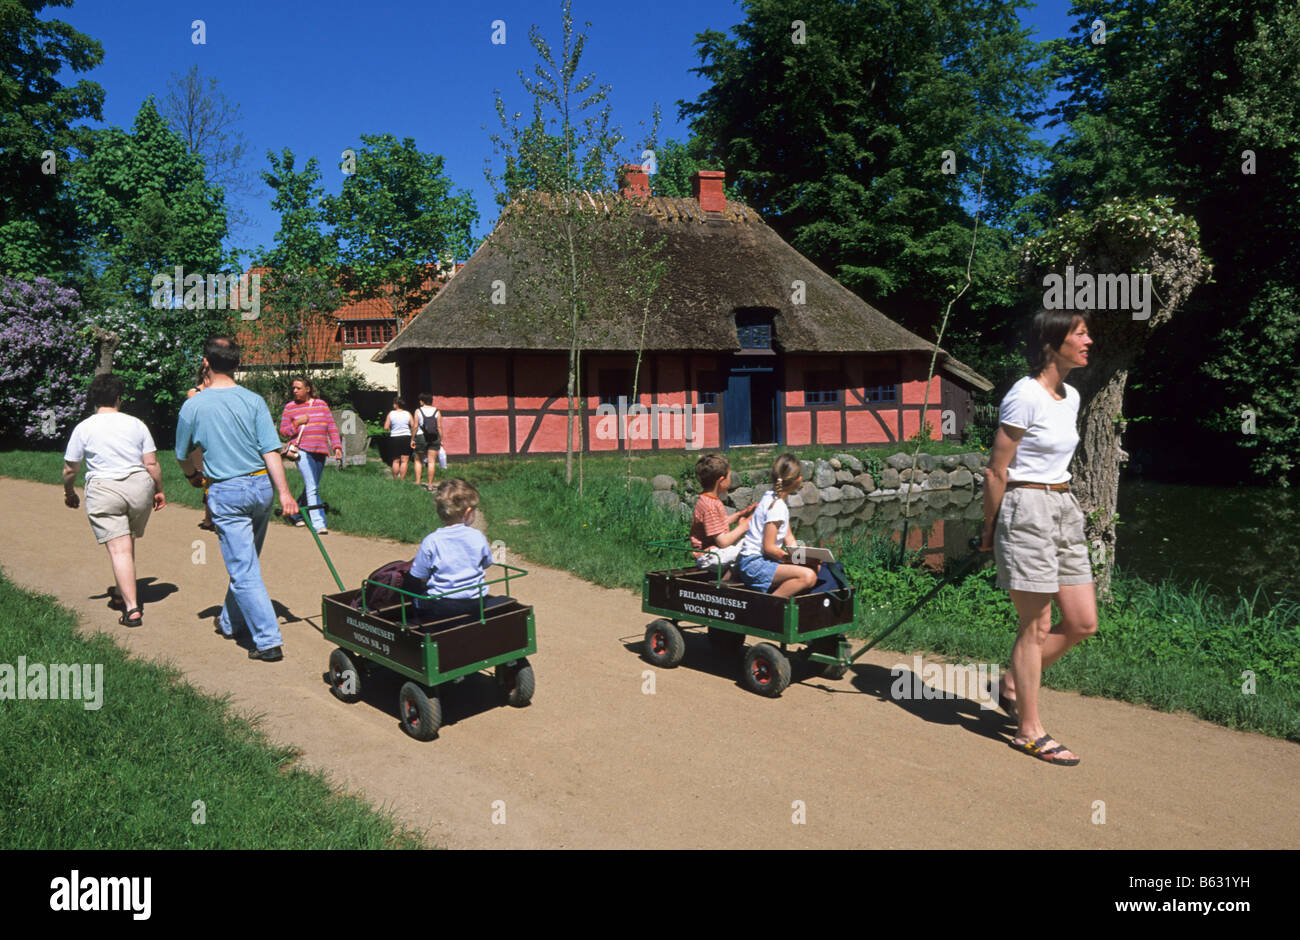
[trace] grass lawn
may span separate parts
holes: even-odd
[[[20,590],[0,574],[0,663],[17,667],[20,655],[30,664],[97,664],[102,666],[101,708],[87,709],[84,700],[0,699],[0,845],[10,849],[342,849],[423,847],[422,838],[359,798],[336,792],[322,775],[295,768],[295,750],[271,746],[249,721],[235,716],[227,703],[205,695],[182,681],[176,671],[134,659],[103,633],[87,637],[77,633],[75,616],[50,598]]]

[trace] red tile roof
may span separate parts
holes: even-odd
[[[345,343],[343,324],[356,324],[364,331],[368,322],[376,324],[393,324],[396,317],[392,301],[386,297],[350,299],[338,309],[313,319],[307,326],[306,349],[308,362],[313,365],[338,365],[342,360],[342,351],[346,348],[382,348],[383,342],[361,342]],[[243,366],[276,366],[301,364],[301,354],[294,356],[295,362],[288,361],[290,353],[282,333],[278,335],[268,330],[260,330],[248,323],[241,323],[237,338],[243,350],[242,360]],[[427,294],[425,301],[415,305],[402,321],[403,329],[427,301],[431,298],[450,280],[449,276],[437,274],[425,280],[421,290]],[[269,275],[269,268],[251,268],[249,274]],[[464,262],[455,264],[453,275],[464,266]]]

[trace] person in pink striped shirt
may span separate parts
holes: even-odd
[[[341,463],[343,455],[341,439],[331,411],[325,401],[314,397],[314,384],[305,377],[296,377],[292,384],[292,400],[284,407],[278,431],[282,437],[295,442],[299,453],[298,464],[305,486],[304,506],[320,504],[319,487],[325,461],[331,452]],[[320,509],[308,510],[313,528],[320,534],[328,534],[324,512]],[[292,521],[299,526],[305,526],[300,512]]]

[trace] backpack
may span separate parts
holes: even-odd
[[[439,424],[440,414],[435,407],[432,415],[424,414],[423,406],[419,409],[420,421],[420,429],[424,436],[429,447],[436,448],[441,445]]]
[[[409,574],[413,560],[398,560],[386,564],[371,573],[367,579],[380,584],[364,584],[363,589],[351,602],[352,607],[359,610],[363,609],[363,596],[367,607],[371,609],[390,606],[409,599],[396,593],[392,588],[417,591],[425,587]],[[410,586],[409,582],[414,582],[414,587]]]

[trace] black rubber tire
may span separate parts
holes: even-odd
[[[437,696],[429,696],[422,687],[413,682],[407,681],[400,689],[398,706],[403,730],[416,740],[427,741],[436,737],[441,723],[441,703]]]
[[[820,638],[811,644],[813,651],[833,656],[838,656],[840,642],[846,638],[842,634]],[[814,664],[818,669],[823,677],[833,680],[842,679],[849,669],[848,664]]]
[[[523,707],[529,704],[535,692],[535,677],[533,669],[525,658],[513,665],[501,664],[495,667],[495,676],[499,687],[502,691],[508,704],[513,707]]]
[[[685,641],[680,629],[670,621],[661,618],[654,621],[647,626],[644,643],[643,654],[647,661],[662,668],[673,668],[680,664],[685,654]]]
[[[791,669],[789,660],[780,650],[768,643],[759,643],[749,649],[745,656],[741,682],[747,690],[766,697],[778,697],[788,686],[791,679]]]
[[[720,663],[731,664],[740,654],[744,648],[745,635],[713,627],[709,627],[707,631],[710,644],[711,652]]]
[[[337,648],[331,652],[329,659],[329,675],[332,694],[341,701],[350,704],[360,700],[363,686],[362,671],[358,662],[345,649]],[[350,672],[352,692],[344,692],[344,686]]]

